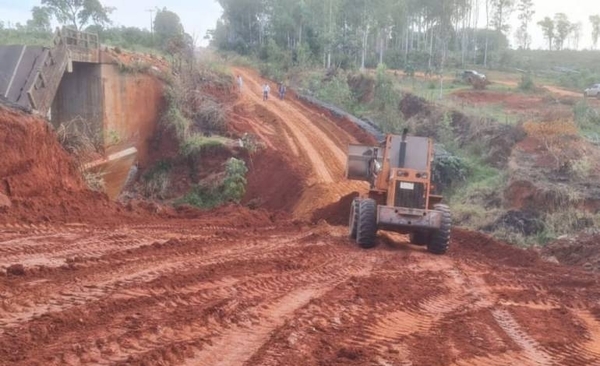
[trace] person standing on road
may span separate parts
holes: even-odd
[[[279,95],[281,100],[283,100],[285,96],[286,88],[285,84],[283,83],[282,82],[279,86]]]
[[[269,94],[270,90],[270,87],[268,83],[265,83],[263,86],[263,101],[269,100],[268,99]]]
[[[243,80],[241,76],[241,75],[238,75],[237,80],[240,94],[242,91],[243,84]]]

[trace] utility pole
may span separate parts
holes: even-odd
[[[150,13],[150,29],[152,40],[152,45],[154,45],[154,34],[153,27],[154,17],[153,15],[156,10],[154,9],[145,9],[147,10],[145,11]]]

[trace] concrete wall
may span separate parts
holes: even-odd
[[[143,164],[148,152],[150,140],[154,133],[161,115],[163,104],[163,84],[155,77],[145,74],[122,72],[117,64],[101,64],[73,62],[73,73],[65,73],[57,92],[51,112],[52,123],[56,128],[61,124],[75,120],[71,126],[81,131],[84,123],[86,132],[92,133],[103,144],[108,155],[130,147],[137,147],[139,160]]]
[[[163,85],[156,77],[144,74],[122,72],[116,64],[102,64],[101,68],[104,102],[104,111],[103,126],[107,153],[110,154],[128,147],[136,147],[138,151],[138,158],[141,164],[144,164],[148,154],[151,139],[159,122],[163,106]]]
[[[62,123],[69,125],[72,128],[76,128],[80,131],[85,131],[101,138],[103,134],[104,104],[104,95],[102,86],[101,65],[89,63],[73,63],[73,73],[65,72],[65,73],[59,85],[55,98],[52,104],[51,115],[52,124],[57,127]]]
[[[92,134],[96,140],[103,144],[106,158],[90,164],[96,170],[103,171],[109,197],[115,199],[122,188],[130,168],[136,161],[145,166],[153,136],[161,116],[163,105],[163,85],[157,78],[146,74],[123,72],[117,64],[107,64],[80,62],[73,62],[73,72],[65,74],[59,86],[51,111],[51,122],[56,128],[62,123],[68,123],[67,127]],[[112,161],[110,156],[117,156],[134,146],[137,150],[137,154],[116,158]]]

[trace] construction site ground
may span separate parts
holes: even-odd
[[[237,69],[245,81],[242,94],[234,108],[235,128],[255,133],[266,146],[254,159],[248,187],[263,203],[261,211],[232,206],[204,214],[192,214],[116,209],[92,195],[75,196],[84,200],[68,220],[53,219],[70,209],[59,202],[43,201],[57,212],[55,216],[29,215],[42,210],[28,200],[15,200],[0,210],[0,314],[0,365],[333,365],[600,365],[600,286],[598,275],[545,262],[534,252],[517,249],[481,234],[455,229],[448,256],[435,256],[407,243],[407,236],[380,232],[377,249],[361,250],[348,239],[346,226],[341,225],[349,196],[367,189],[365,185],[343,179],[346,144],[369,140],[344,122],[294,99],[262,101],[261,78],[251,70]],[[19,177],[63,175],[57,182],[48,185],[48,194],[79,184],[65,180],[69,172],[37,169],[34,161],[15,163],[20,170],[10,169],[12,193],[18,188]],[[23,195],[37,193],[29,180]],[[65,157],[50,155],[55,166]]]

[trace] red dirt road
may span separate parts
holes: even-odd
[[[228,210],[214,212],[218,225],[208,216],[196,220],[173,219],[99,224],[5,224],[0,226],[0,268],[9,274],[0,277],[0,365],[199,365],[203,366],[306,365],[600,365],[600,284],[596,275],[539,261],[537,255],[498,243],[481,234],[455,230],[449,255],[440,257],[404,243],[405,237],[381,232],[377,249],[362,251],[347,239],[345,227],[272,221],[266,213]],[[306,181],[293,211],[298,217],[335,203],[341,196],[366,187],[342,180],[344,144],[355,139],[332,119],[293,100],[261,102],[258,77],[250,71],[242,71],[247,88],[240,104],[251,128],[262,133],[268,149],[285,154],[284,163],[294,163]]]

